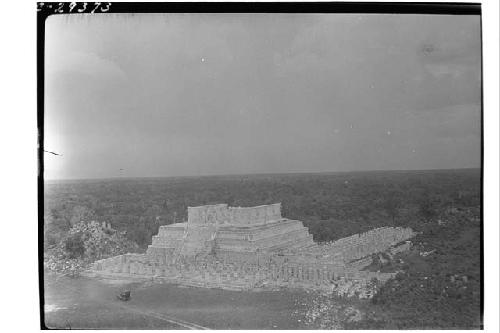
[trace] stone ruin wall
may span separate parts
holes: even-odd
[[[244,228],[232,225],[224,226],[220,226],[217,232],[215,252],[217,256],[223,257],[228,256],[234,261],[249,260],[247,255],[239,254],[247,252],[254,257],[257,253],[272,252],[280,252],[294,248],[300,248],[313,246],[314,242],[312,236],[300,221],[284,219],[283,220],[270,222],[266,224],[252,225]]]
[[[270,221],[276,221],[282,219],[281,212],[281,203],[266,205],[252,207],[230,207],[226,204],[211,205],[195,207],[188,207],[188,224],[193,225],[218,224],[237,225],[241,226],[259,224],[264,224]]]
[[[270,231],[267,235],[259,237],[259,235],[243,235],[239,237],[235,237],[232,235],[229,237],[222,236],[217,238],[216,241],[219,250],[240,250],[255,251],[260,249],[266,251],[276,246],[280,248],[292,247],[304,242],[310,243],[309,245],[313,244],[312,237],[303,226],[294,228],[290,228],[284,232],[279,233]],[[293,244],[293,242],[297,242],[297,244]],[[292,242],[292,244],[288,243]]]
[[[337,281],[345,279],[358,280],[368,280],[374,278],[385,280],[390,278],[393,274],[382,274],[374,272],[360,271],[356,270],[351,267],[338,267],[330,265],[319,265],[312,263],[305,263],[301,264],[284,262],[276,262],[268,257],[263,259],[259,262],[226,262],[215,260],[183,260],[167,265],[154,261],[149,260],[146,256],[127,254],[115,257],[111,260],[96,262],[94,269],[103,273],[116,274],[136,277],[164,279],[168,281],[193,285],[217,287],[234,286],[243,289],[250,289],[263,284],[270,286],[321,287],[327,288]]]
[[[319,245],[306,253],[310,255],[316,255],[331,256],[335,254],[340,255],[345,262],[353,261],[378,252],[383,252],[392,246],[409,239],[415,236],[415,232],[410,228],[392,227],[383,227],[381,228],[373,229],[365,233],[357,234],[326,244]]]
[[[264,224],[271,221],[277,221],[282,219],[281,212],[281,206],[280,202],[275,204],[258,206],[254,207],[229,207],[228,211],[229,219],[229,224],[236,225]]]
[[[127,277],[149,278],[154,277],[180,283],[207,286],[237,285],[241,288],[252,288],[260,283],[281,286],[328,286],[340,279],[370,279],[375,277],[381,280],[389,278],[391,274],[368,272],[361,270],[372,262],[371,254],[389,250],[393,254],[409,249],[410,243],[400,244],[416,234],[410,229],[386,227],[371,230],[361,234],[357,234],[326,244],[314,245],[305,249],[296,250],[294,246],[303,241],[307,244],[308,238],[301,236],[300,241],[293,240],[306,230],[301,222],[281,218],[281,204],[253,207],[229,207],[225,204],[216,205],[188,208],[188,222],[161,228],[158,235],[153,237],[152,244],[148,249],[147,254],[126,254],[95,262],[92,270],[98,274],[112,274]],[[277,242],[286,250],[282,254],[257,251],[251,246],[245,251],[238,247],[239,242],[253,232],[253,239],[248,243],[263,246],[271,246]],[[217,234],[218,225],[224,242],[228,246],[222,251],[215,251],[215,256],[208,250],[217,248]]]
[[[397,244],[413,236],[411,229],[399,228],[378,228],[365,233],[348,237],[329,244],[318,246],[315,251],[299,255],[278,255],[270,253],[238,253],[242,259],[235,261],[223,257],[203,256],[199,258],[193,257],[182,257],[176,261],[167,261],[172,256],[166,256],[168,249],[157,249],[148,255],[134,254],[127,254],[98,261],[94,265],[94,271],[107,274],[164,279],[173,282],[209,287],[215,287],[234,286],[241,289],[250,289],[258,285],[262,284],[279,286],[325,288],[342,280],[368,281],[373,278],[384,281],[392,277],[394,273],[380,273],[361,270],[372,262],[370,254],[388,250],[392,253],[397,253],[408,249],[410,243]],[[331,256],[325,260],[320,259],[314,260],[311,256],[323,255],[337,250],[339,246],[343,247],[343,255],[351,255],[352,263],[348,260],[334,261]],[[385,245],[373,244],[378,241]],[[367,246],[359,249],[360,244]]]
[[[404,243],[393,247],[390,250],[390,254],[393,255],[410,250],[412,244],[410,244],[412,243],[408,241]]]
[[[158,234],[152,237],[152,243],[148,248],[148,255],[155,252],[155,248],[174,248],[172,255],[195,255],[212,253],[218,249],[222,251],[231,251],[250,252],[265,248],[269,248],[275,243],[279,245],[287,246],[285,242],[291,242],[293,237],[301,244],[306,242],[304,233],[308,234],[307,229],[303,227],[302,222],[285,219],[281,218],[281,204],[276,204],[253,207],[230,207],[226,204],[211,205],[188,208],[188,222],[160,227]],[[313,237],[309,237],[311,244]]]
[[[157,237],[167,238],[170,238],[177,239],[182,237],[184,233],[186,224],[184,223],[175,223],[177,224],[164,225],[160,226],[159,229]]]
[[[179,248],[180,254],[187,255],[195,255],[199,253],[210,253],[213,247],[216,233],[216,228],[214,224],[207,224],[205,225],[198,225],[192,226],[188,225],[186,231],[186,235],[182,243]]]
[[[228,213],[227,215],[228,205],[226,204],[218,204],[216,205],[210,205],[194,207],[188,207],[188,225],[224,224],[228,222]]]

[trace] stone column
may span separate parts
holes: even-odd
[[[143,275],[145,274],[144,269],[144,264],[142,262],[138,262],[138,273],[139,275]]]
[[[131,273],[134,274],[138,274],[139,269],[138,267],[138,263],[136,262],[132,262],[131,265]]]

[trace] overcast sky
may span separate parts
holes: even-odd
[[[480,166],[481,61],[479,16],[406,15],[198,14],[116,14],[112,15],[61,15],[49,17],[46,27],[45,149],[62,155],[45,154],[46,179],[63,178],[143,177],[222,174],[459,168]]]

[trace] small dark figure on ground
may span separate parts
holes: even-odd
[[[130,292],[131,294],[130,290],[126,290],[122,292],[118,295],[117,296],[118,299],[122,301],[126,301],[130,300]]]

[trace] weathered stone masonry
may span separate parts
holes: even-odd
[[[326,244],[319,245],[314,243],[310,234],[300,221],[286,219],[281,216],[281,205],[277,204],[252,207],[230,207],[224,204],[188,208],[188,221],[159,227],[158,235],[154,236],[146,254],[126,254],[98,261],[94,264],[93,271],[95,275],[129,277],[153,277],[173,282],[206,287],[227,287],[239,289],[250,289],[260,285],[311,287],[328,287],[343,279],[367,281],[374,277],[383,281],[391,277],[390,273],[378,273],[361,270],[371,263],[371,254],[390,249],[392,254],[406,249],[408,244],[402,243],[415,235],[410,228],[377,228],[362,234],[358,234]]]

